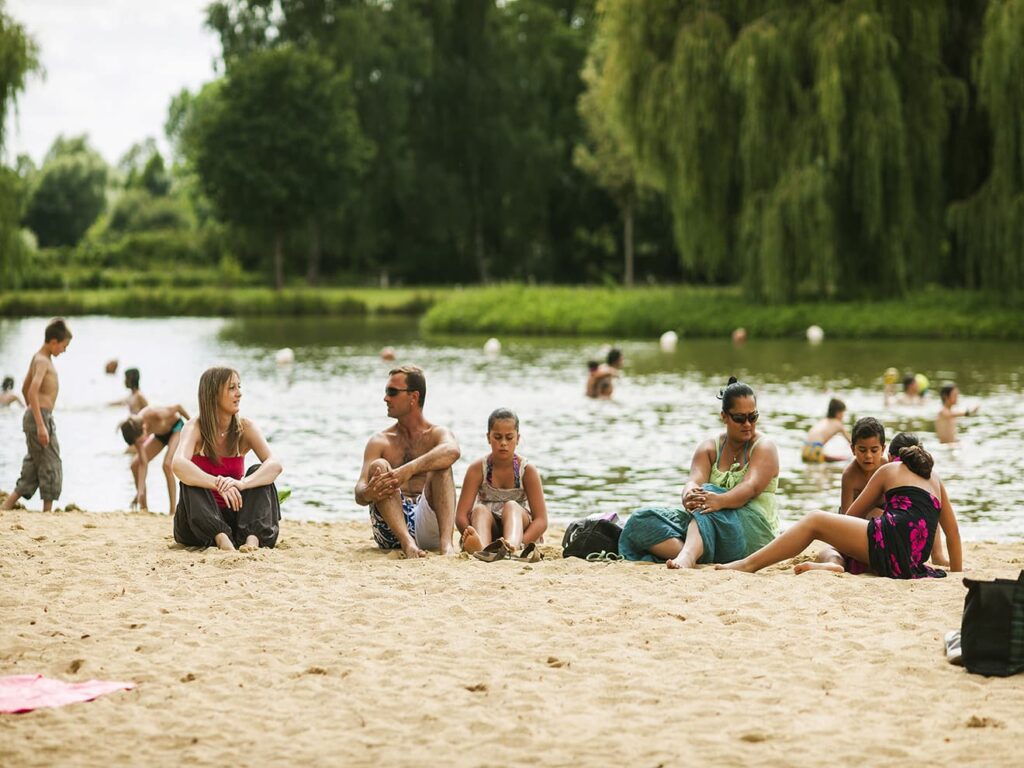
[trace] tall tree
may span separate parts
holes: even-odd
[[[24,90],[27,76],[39,69],[38,48],[25,29],[6,13],[4,0],[0,0],[0,153],[5,147],[7,119],[15,105],[17,96]],[[19,175],[11,169],[0,167],[0,289],[11,286],[17,278],[24,259],[24,250],[19,231],[19,224],[24,204],[24,184]]]
[[[247,231],[267,233],[273,242],[272,262],[275,287],[284,286],[284,242],[289,231],[305,226],[327,208],[337,204],[357,180],[367,158],[368,148],[357,123],[348,74],[336,71],[330,62],[315,53],[285,45],[268,50],[260,50],[235,62],[224,79],[206,87],[190,110],[184,130],[184,140],[204,189],[225,220]]]
[[[40,246],[74,246],[106,208],[109,168],[101,156],[88,143],[87,136],[68,137],[59,136],[48,151],[31,187],[24,223],[36,233]]]
[[[606,0],[604,22],[610,45],[608,70],[618,115],[645,170],[661,178],[671,206],[681,258],[712,280],[741,275],[749,295],[776,301],[790,300],[800,288],[822,295],[896,293],[941,276],[942,222],[946,199],[942,173],[952,105],[961,102],[965,84],[942,61],[950,26],[945,5],[917,0]]]

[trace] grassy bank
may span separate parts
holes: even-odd
[[[723,337],[740,325],[755,337],[801,337],[810,324],[819,324],[830,338],[965,338],[1024,339],[1024,301],[996,300],[983,293],[937,290],[923,291],[908,299],[876,302],[827,302],[772,306],[745,302],[738,289],[681,287],[620,289],[597,287],[541,287],[510,285],[460,289],[448,288],[294,288],[277,292],[268,288],[156,287],[58,291],[31,291],[0,294],[0,316],[106,315],[119,316],[358,316],[378,314],[424,315],[423,328],[429,332],[654,338],[670,328],[687,337]]]
[[[141,317],[150,316],[356,316],[372,314],[397,314],[420,315],[441,297],[451,293],[451,289],[383,289],[358,288],[286,289],[278,292],[268,288],[238,288],[204,287],[200,288],[163,287],[57,291],[29,291],[0,294],[0,316],[104,315]]]
[[[876,302],[827,302],[772,306],[744,301],[738,289],[673,287],[624,289],[505,285],[456,291],[430,308],[423,321],[425,329],[433,332],[582,335],[613,337],[655,337],[670,328],[687,337],[723,337],[742,325],[755,337],[800,337],[812,323],[821,326],[830,338],[971,338],[1024,339],[1024,302],[994,301],[991,296],[972,292],[937,290],[922,291],[907,299]]]

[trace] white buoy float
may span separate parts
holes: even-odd
[[[673,329],[665,332],[660,336],[659,345],[662,352],[667,353],[671,353],[675,351],[678,343],[678,335]]]
[[[485,353],[490,356],[498,356],[501,352],[501,342],[496,338],[492,337],[486,341],[483,348]]]
[[[277,350],[274,356],[277,364],[281,366],[289,365],[293,363],[295,358],[294,351],[290,348],[284,348]]]
[[[810,325],[806,331],[806,339],[812,344],[818,344],[823,341],[825,334],[822,328],[817,325]]]

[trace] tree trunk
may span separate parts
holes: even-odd
[[[284,284],[283,269],[283,242],[284,236],[280,229],[275,235],[275,241],[273,261],[274,277],[275,290],[281,290]]]
[[[489,283],[489,277],[485,255],[484,240],[481,221],[479,215],[474,216],[474,241],[473,246],[475,258],[478,268],[480,279],[482,283]]]
[[[315,218],[310,220],[309,225],[309,237],[310,239],[308,257],[307,280],[309,285],[314,286],[318,284],[320,275],[321,243],[321,231],[319,222]]]
[[[625,206],[623,210],[623,236],[624,258],[624,284],[631,287],[634,283],[634,204],[630,200]]]

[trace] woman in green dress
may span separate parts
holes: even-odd
[[[698,564],[724,563],[745,557],[774,539],[779,529],[775,495],[778,483],[779,459],[776,445],[757,431],[758,412],[756,398],[751,387],[731,377],[728,386],[718,394],[722,402],[721,418],[726,432],[699,444],[693,456],[689,479],[682,491],[682,508],[644,508],[634,511],[624,526],[619,545],[620,554],[626,559],[666,562],[669,568],[691,568]]]

